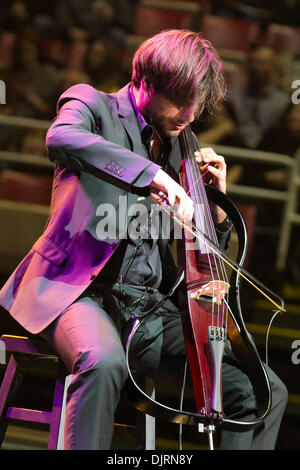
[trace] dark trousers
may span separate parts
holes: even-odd
[[[115,299],[91,296],[87,293],[71,305],[50,325],[41,334],[56,350],[73,376],[67,394],[65,429],[65,450],[104,450],[110,448],[113,434],[114,414],[120,398],[120,392],[127,378],[127,369],[121,331],[123,322],[114,321],[116,310]],[[148,375],[154,376],[158,373],[163,357],[173,359],[171,364],[179,364],[186,355],[181,326],[180,313],[174,304],[169,302],[142,324],[135,335],[133,346],[136,350],[137,365],[146,371]],[[285,386],[271,370],[267,367],[273,394],[272,410],[259,430],[239,433],[223,430],[221,438],[221,450],[274,449],[281,421],[287,402],[287,392]],[[249,379],[237,366],[224,362],[223,367],[223,381],[224,409],[229,417],[249,419],[255,415],[255,400]],[[110,314],[108,312],[113,304]]]

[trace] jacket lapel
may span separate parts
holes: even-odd
[[[148,154],[142,142],[141,137],[141,129],[130,98],[130,91],[129,93],[130,84],[128,84],[119,91],[116,95],[118,110],[118,114],[122,124],[126,131],[131,144],[131,150],[136,153],[147,158],[149,158]]]

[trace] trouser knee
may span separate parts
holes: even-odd
[[[113,354],[105,357],[97,355],[94,351],[90,351],[80,354],[80,355],[75,362],[73,370],[73,374],[80,376],[83,380],[87,378],[95,384],[97,382],[103,386],[105,383],[110,384],[118,388],[122,388],[128,376],[128,372],[124,354]]]
[[[272,408],[279,407],[285,409],[286,406],[288,401],[288,391],[284,383],[276,376],[272,374],[270,380],[272,395]]]

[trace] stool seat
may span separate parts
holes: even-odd
[[[1,335],[0,339],[5,345],[6,351],[11,352],[20,352],[20,353],[36,355],[53,357],[58,359],[56,354],[49,345],[46,341],[39,337],[33,339],[28,337],[23,336],[11,335]]]
[[[0,446],[1,448],[7,429],[9,419],[41,423],[50,425],[48,444],[48,450],[64,450],[63,437],[64,420],[65,414],[66,392],[72,377],[67,371],[63,363],[45,340],[37,336],[30,337],[10,335],[1,335],[0,340],[1,346],[4,346],[5,351],[11,355],[4,375],[0,389]],[[48,358],[56,363],[57,369],[51,411],[22,408],[13,405],[18,390],[26,373],[27,367],[31,361],[39,358]],[[137,427],[139,434],[139,438],[146,450],[151,450],[155,449],[155,419],[148,415],[138,415],[137,422]],[[148,386],[152,387],[152,383]]]
[[[0,390],[0,446],[2,445],[6,432],[8,424],[8,419],[12,419],[39,423],[50,424],[50,429],[48,443],[48,450],[55,450],[59,448],[59,443],[60,429],[63,423],[63,406],[65,386],[65,381],[67,376],[67,372],[62,362],[55,353],[45,341],[39,337],[33,338],[9,335],[1,335],[0,340],[5,346],[5,350],[11,354],[2,382]],[[51,411],[47,411],[23,408],[13,406],[14,399],[23,379],[30,361],[38,357],[46,357],[53,360],[57,363],[57,374],[55,384]]]

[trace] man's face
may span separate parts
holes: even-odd
[[[286,121],[287,126],[294,139],[295,139],[300,142],[300,109],[298,105],[293,105],[289,113],[288,114]]]
[[[273,78],[275,71],[275,57],[273,51],[267,47],[261,47],[251,53],[249,60],[249,72],[250,76],[255,83],[260,84],[267,84],[271,82]]]
[[[159,93],[152,89],[147,91],[142,86],[137,90],[137,94],[135,94],[138,107],[148,122],[150,122],[160,134],[169,137],[177,137],[183,129],[189,124],[195,120],[197,110],[198,106],[193,105],[182,108],[177,107]]]

